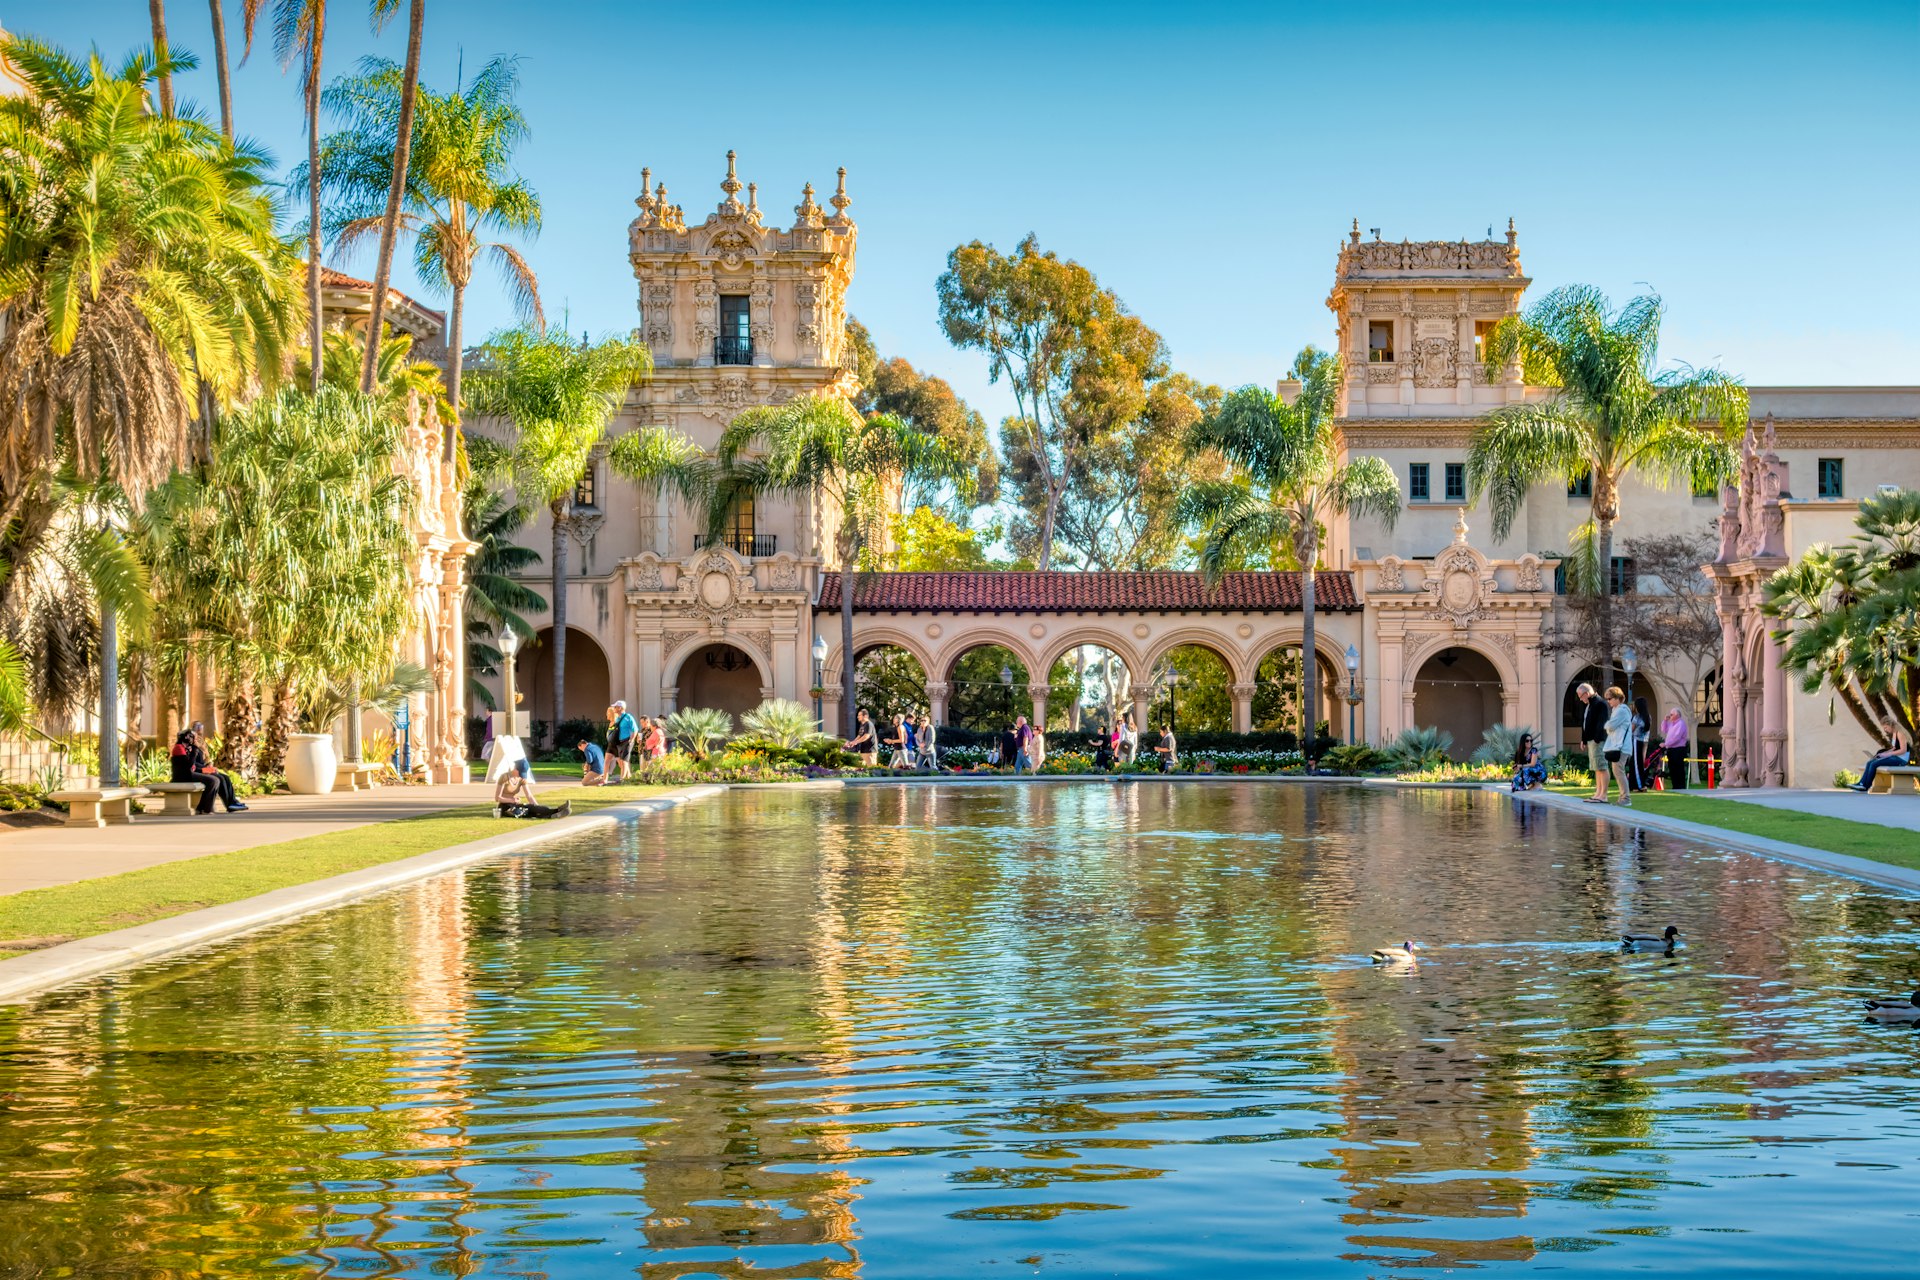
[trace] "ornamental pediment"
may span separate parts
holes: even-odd
[[[683,559],[671,560],[650,551],[622,562],[628,603],[659,608],[717,625],[775,606],[790,607],[804,598],[804,580],[799,559],[789,553],[753,559],[745,558],[728,546],[716,543],[701,547]]]

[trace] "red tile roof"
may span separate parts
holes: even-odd
[[[857,612],[1297,612],[1301,606],[1300,575],[1296,572],[1245,572],[1228,574],[1211,590],[1198,572],[982,571],[978,572],[891,572],[856,575],[854,607]],[[1316,609],[1348,613],[1360,609],[1350,572],[1323,571],[1316,575]],[[823,574],[819,609],[832,612],[840,607],[840,575]]]
[[[320,269],[321,284],[326,287],[361,290],[371,294],[373,286],[371,281],[359,279],[322,265]],[[418,311],[444,322],[444,312],[430,308],[390,286],[389,297],[401,299]]]

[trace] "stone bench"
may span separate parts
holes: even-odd
[[[1904,780],[1915,793],[1920,793],[1920,766],[1893,766],[1877,769],[1871,788],[1872,793],[1892,793],[1898,790],[1897,780]]]
[[[379,764],[364,762],[342,762],[337,765],[336,789],[354,791],[374,788],[377,784],[375,779],[381,767]]]
[[[163,796],[163,815],[188,816],[197,816],[196,805],[204,789],[199,782],[166,782],[149,784],[147,789]]]
[[[96,828],[112,823],[129,823],[133,822],[132,801],[149,794],[145,787],[116,787],[112,788],[76,788],[49,793],[48,799],[67,804],[69,809],[66,825]]]

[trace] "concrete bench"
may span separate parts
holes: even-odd
[[[1871,787],[1872,793],[1895,793],[1898,789],[1898,780],[1904,780],[1910,789],[1920,794],[1920,766],[1892,766],[1878,769]]]
[[[199,782],[166,782],[150,784],[147,789],[163,796],[163,815],[194,816],[197,812],[196,806],[204,789]]]
[[[377,784],[375,780],[381,766],[363,761],[358,763],[342,762],[337,765],[336,789],[352,791],[374,788]]]
[[[76,788],[49,793],[48,799],[68,804],[69,812],[66,825],[96,828],[112,823],[131,823],[133,819],[131,808],[133,801],[148,794],[145,787],[118,787],[114,788]]]

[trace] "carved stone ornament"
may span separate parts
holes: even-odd
[[[661,565],[657,557],[650,552],[625,562],[626,578],[626,589],[629,593],[652,591],[656,592],[666,590]]]
[[[1543,562],[1540,557],[1528,552],[1520,558],[1517,564],[1515,584],[1516,590],[1520,592],[1538,592],[1543,590]]]
[[[1379,566],[1379,579],[1377,590],[1385,592],[1398,592],[1406,590],[1403,571],[1404,563],[1398,557],[1389,555],[1381,560]]]
[[[598,512],[584,512],[575,514],[567,518],[568,531],[576,543],[584,549],[589,545],[605,523],[605,514]]]
[[[768,581],[770,590],[779,591],[789,591],[798,590],[800,586],[800,568],[797,562],[789,557],[782,556],[775,559],[769,566]]]
[[[1417,386],[1425,388],[1442,388],[1454,386],[1457,380],[1456,363],[1457,348],[1454,338],[1422,338],[1415,346],[1415,381]]]
[[[1455,525],[1455,541],[1433,559],[1423,586],[1432,607],[1428,616],[1437,620],[1448,620],[1457,628],[1464,628],[1494,602],[1498,587],[1492,566],[1485,556],[1468,544],[1464,508]]]

